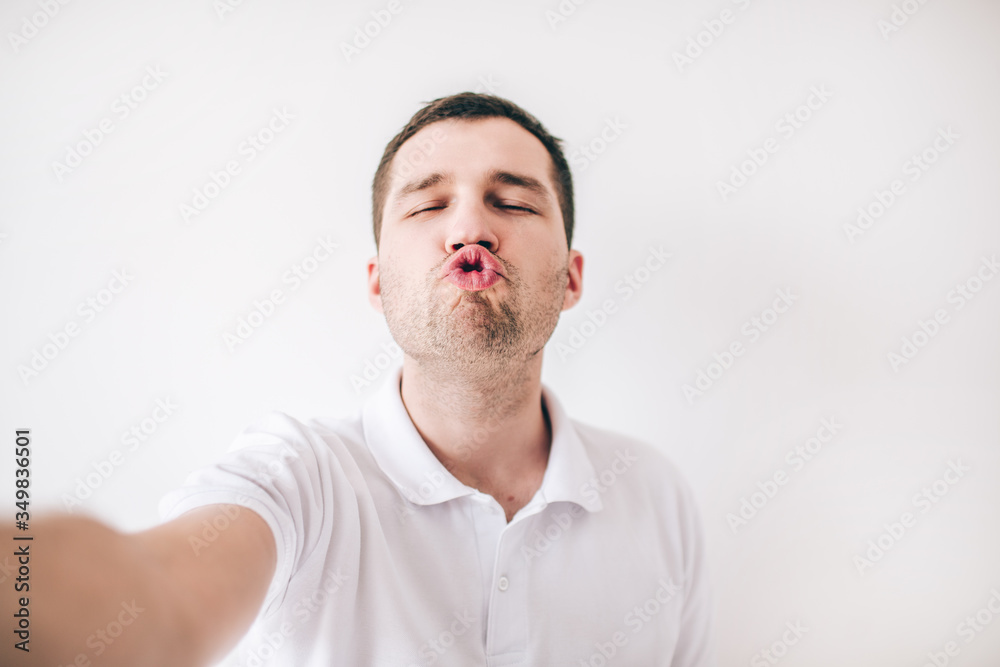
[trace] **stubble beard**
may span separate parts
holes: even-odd
[[[482,380],[507,376],[534,358],[544,347],[558,322],[568,278],[568,265],[551,267],[536,288],[526,285],[516,268],[501,259],[506,275],[498,284],[503,294],[487,296],[494,288],[480,292],[461,292],[456,295],[456,290],[439,278],[440,266],[430,271],[421,285],[408,283],[390,267],[379,274],[383,309],[390,332],[402,350],[429,370],[436,369],[467,377],[474,376]]]

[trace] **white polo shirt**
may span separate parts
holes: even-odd
[[[572,667],[609,665],[691,667],[715,665],[709,636],[711,601],[701,527],[689,487],[662,453],[640,441],[570,420],[549,387],[541,386],[553,433],[549,462],[539,491],[509,522],[497,500],[457,481],[429,450],[408,416],[399,394],[401,368],[397,368],[383,387],[350,420],[314,419],[303,423],[276,411],[242,433],[221,461],[190,474],[184,486],[165,495],[159,506],[164,521],[205,504],[232,503],[258,512],[272,529],[277,548],[277,568],[256,623],[222,665],[342,666]],[[190,541],[193,550],[208,549],[228,520],[223,515]]]

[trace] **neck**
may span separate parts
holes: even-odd
[[[551,438],[551,427],[541,399],[541,354],[524,363],[498,367],[495,362],[484,368],[466,365],[426,363],[404,355],[401,395],[408,414],[428,447],[449,471],[462,483],[493,496],[506,511],[508,522],[517,510],[529,501],[540,485],[547,464]]]

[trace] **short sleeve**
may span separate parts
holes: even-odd
[[[167,521],[199,507],[215,504],[233,504],[250,509],[262,517],[274,534],[277,556],[276,569],[261,609],[260,617],[269,617],[283,601],[290,580],[316,543],[322,522],[332,513],[331,495],[328,491],[330,452],[324,441],[296,420],[280,412],[271,412],[242,432],[219,461],[194,471],[186,479],[182,486],[167,493],[161,500],[158,508],[162,520]]]

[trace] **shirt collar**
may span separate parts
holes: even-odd
[[[402,366],[398,365],[389,372],[389,378],[363,407],[362,418],[366,444],[380,467],[407,500],[420,505],[432,505],[475,493],[474,489],[463,484],[448,471],[430,450],[416,429],[403,404],[400,393]],[[598,494],[584,492],[596,475],[592,464],[573,424],[552,391],[542,384],[542,399],[547,409],[552,429],[552,442],[547,466],[539,492],[544,504],[561,501],[574,502],[589,511],[599,511],[604,506]]]

